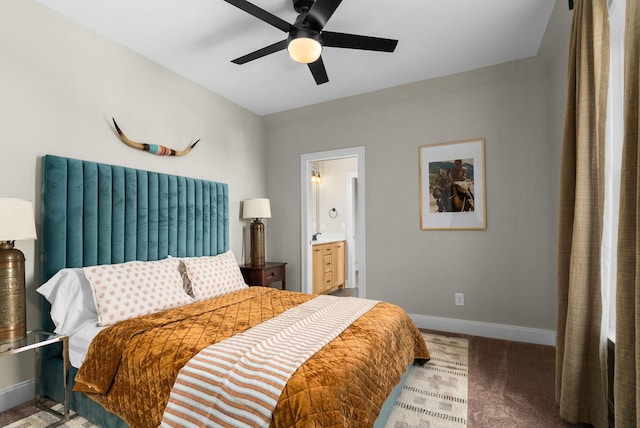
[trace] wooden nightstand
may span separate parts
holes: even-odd
[[[240,269],[246,283],[251,286],[269,286],[272,282],[281,281],[283,290],[286,290],[286,273],[285,269],[286,263],[280,262],[266,262],[264,266],[253,266],[249,264],[240,265]]]

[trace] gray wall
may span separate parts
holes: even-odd
[[[366,235],[367,297],[389,301],[399,305],[412,314],[476,321],[551,330],[555,330],[555,276],[557,189],[562,104],[564,96],[562,69],[566,69],[566,55],[553,43],[568,33],[566,20],[561,20],[542,48],[553,51],[543,59],[536,57],[280,113],[265,117],[267,136],[268,189],[274,213],[270,223],[270,257],[288,261],[288,287],[300,289],[300,154],[364,145],[366,153]],[[418,148],[422,145],[485,137],[487,231],[421,231],[419,221]],[[454,306],[454,292],[465,293],[465,307]]]

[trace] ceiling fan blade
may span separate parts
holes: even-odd
[[[292,27],[289,23],[265,10],[264,10],[245,0],[223,0],[228,3],[233,5],[240,9],[265,22],[268,23],[284,32],[289,32]]]
[[[325,31],[321,33],[322,42],[323,46],[377,51],[388,52],[393,52],[397,46],[398,40],[350,34]]]
[[[321,56],[317,61],[308,64],[309,69],[311,72],[318,86],[319,85],[325,83],[329,81],[324,64]]]
[[[243,64],[270,54],[287,48],[287,40],[285,40],[278,42],[243,56],[230,61],[236,64]]]
[[[316,0],[309,10],[304,22],[310,23],[318,31],[322,30],[341,2],[343,0]]]

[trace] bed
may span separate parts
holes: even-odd
[[[107,322],[107,311],[93,290],[100,321],[107,325],[97,329],[85,322],[83,330],[93,330],[83,355],[70,369],[70,383],[74,389],[70,397],[70,406],[75,411],[101,427],[158,426],[181,368],[197,354],[209,346],[277,319],[279,315],[308,304],[315,296],[267,288],[239,286],[221,294],[203,294],[208,282],[194,280],[202,263],[224,263],[230,273],[238,268],[229,250],[229,221],[228,188],[226,184],[48,155],[42,158],[42,208],[41,271],[42,283],[87,266],[87,276],[133,264],[136,269],[171,269],[172,276],[177,265],[184,293],[195,298],[167,308]],[[427,361],[429,354],[420,333],[403,310],[386,302],[375,304],[293,372],[275,406],[271,426],[372,426],[392,392],[397,389],[403,373],[411,363]],[[62,402],[63,386],[58,379],[62,364],[61,349],[50,348],[42,360],[41,392],[45,395]],[[48,332],[58,328],[60,322],[48,299],[41,298],[41,327]],[[65,316],[77,313],[67,309]],[[178,330],[186,333],[177,339]]]

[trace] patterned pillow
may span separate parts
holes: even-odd
[[[103,326],[113,324],[120,321],[157,312],[190,303],[194,301],[184,290],[182,277],[179,269],[180,259],[176,258],[169,258],[163,260],[148,262],[134,261],[120,264],[93,266],[84,268],[85,275],[91,285],[98,315],[98,325]]]
[[[245,282],[233,253],[230,251],[216,256],[206,256],[182,259],[187,269],[187,273],[191,281],[195,297],[199,300],[211,298],[219,296],[243,289],[248,287]]]

